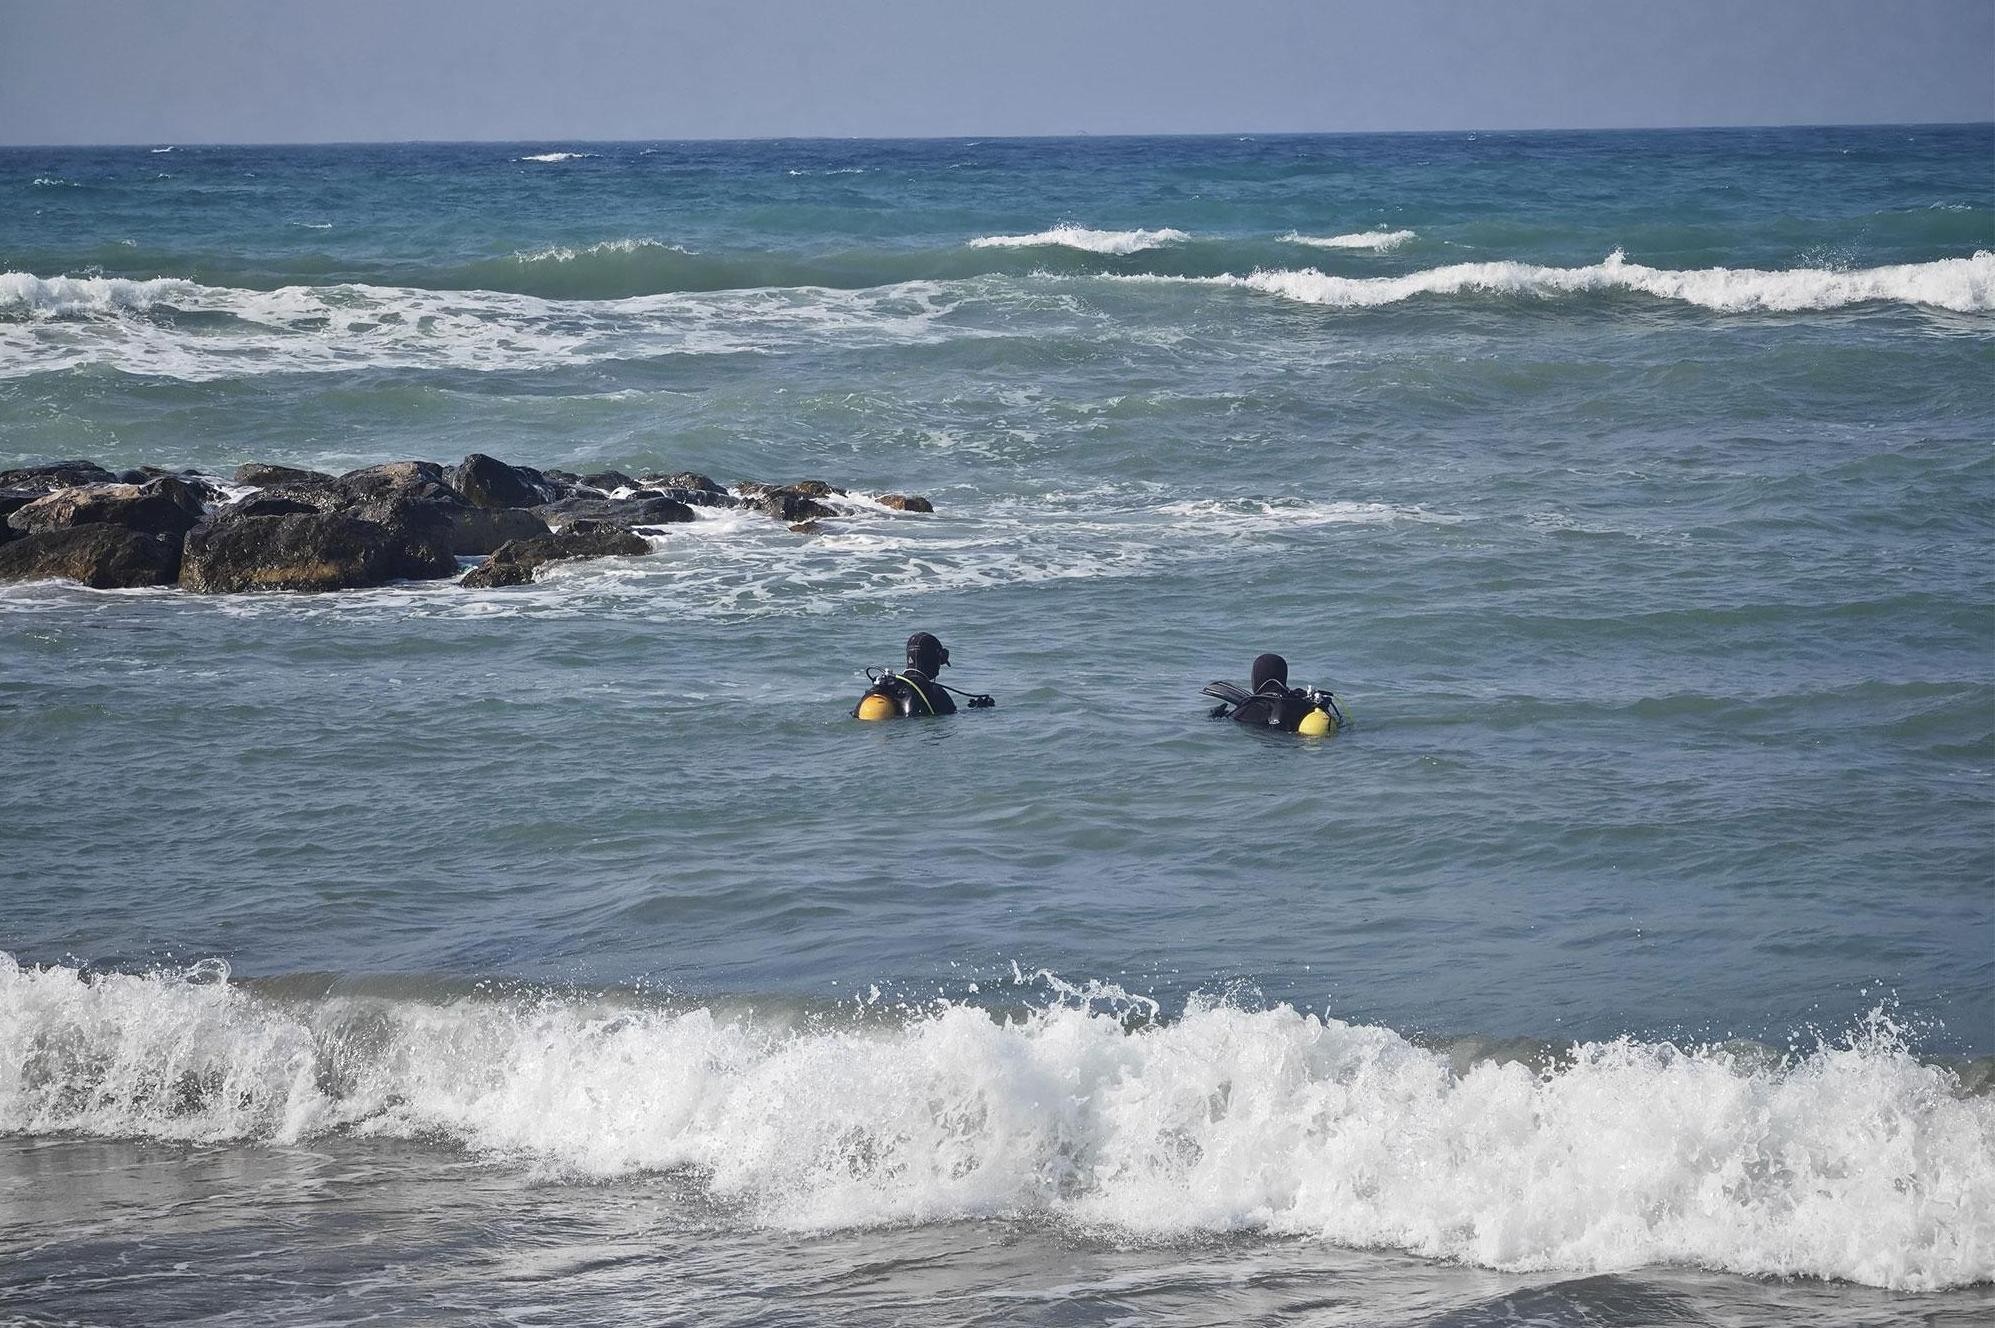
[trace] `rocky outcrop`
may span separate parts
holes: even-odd
[[[268,463],[249,462],[237,467],[233,476],[235,484],[261,488],[320,485],[331,484],[334,479],[333,475],[317,471]]]
[[[147,533],[109,524],[101,523],[36,530],[0,545],[0,583],[52,579],[75,581],[97,589],[130,588],[173,584],[179,576],[182,550],[179,536]]]
[[[338,513],[313,512],[263,516],[222,515],[187,534],[178,581],[183,588],[205,594],[271,590],[324,591],[369,587],[405,577],[447,575],[456,562],[422,533]]]
[[[450,483],[469,505],[487,509],[528,508],[552,501],[560,496],[560,485],[549,481],[541,471],[510,465],[483,454],[470,454],[451,472]]]
[[[729,492],[706,475],[695,472],[680,472],[671,475],[648,476],[641,482],[645,488],[656,490],[676,499],[694,506],[737,508],[747,505],[745,499]],[[769,486],[753,486],[761,490]]]
[[[206,511],[197,490],[184,480],[169,476],[141,485],[114,483],[57,489],[22,506],[7,516],[8,524],[23,532],[95,524],[109,524],[148,534],[183,535],[203,520]]]
[[[635,527],[685,523],[696,519],[691,507],[674,499],[661,496],[617,499],[573,497],[536,507],[532,513],[553,530],[568,528],[581,521],[600,521]]]
[[[116,483],[116,475],[93,462],[82,460],[70,460],[0,472],[0,488],[14,488],[45,492],[59,488],[81,485]]]
[[[872,505],[821,479],[771,485],[744,481],[731,492],[697,471],[634,478],[616,469],[587,475],[513,465],[474,453],[453,468],[418,459],[365,467],[339,475],[271,463],[247,462],[233,476],[253,491],[231,504],[220,487],[198,473],[143,466],[115,475],[92,461],[63,461],[0,472],[0,545],[17,546],[9,556],[13,576],[64,576],[100,585],[179,583],[202,592],[351,589],[395,580],[453,576],[463,556],[492,556],[464,584],[497,585],[525,582],[548,560],[649,553],[637,530],[691,522],[700,507],[758,510],[801,534],[817,533],[826,518],[878,515]],[[933,512],[925,497],[886,493],[879,504],[899,511]]]
[[[836,509],[819,500],[818,496],[804,491],[794,486],[765,489],[756,499],[758,506],[767,514],[786,523],[795,524],[839,515]]]
[[[557,534],[511,542],[500,548],[488,561],[467,573],[460,583],[467,588],[491,588],[530,583],[539,567],[553,561],[614,556],[639,556],[651,553],[650,545],[630,528],[605,522],[584,520]]]

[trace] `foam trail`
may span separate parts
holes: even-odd
[[[516,159],[520,162],[541,163],[558,163],[576,160],[596,158],[599,154],[582,152],[562,152],[558,151],[524,156]]]
[[[1125,255],[1184,241],[1190,237],[1184,231],[1170,228],[1151,230],[1107,231],[1064,225],[1033,234],[1009,236],[986,236],[969,241],[971,248],[989,248],[1063,247],[1107,255]]]
[[[1342,308],[1373,308],[1424,296],[1488,294],[1546,298],[1615,291],[1633,292],[1722,312],[1796,312],[1829,310],[1865,303],[1901,303],[1965,313],[1995,312],[1995,253],[1979,251],[1973,257],[1845,271],[1820,268],[1773,270],[1715,268],[1687,270],[1658,269],[1630,262],[1618,250],[1600,264],[1566,269],[1506,261],[1457,264],[1390,277],[1347,277],[1326,274],[1316,269],[1256,271],[1250,275],[1179,279],[1247,288],[1305,303]],[[1173,280],[1137,277],[1126,280]]]
[[[1391,230],[1381,229],[1368,232],[1361,232],[1323,237],[1306,236],[1296,232],[1291,232],[1281,237],[1284,242],[1318,248],[1344,250],[1365,250],[1377,252],[1390,252],[1417,238],[1411,229]]]
[[[1464,1070],[1390,1031],[1297,1013],[1201,1004],[1162,1024],[1110,993],[1070,988],[1039,1009],[1001,1021],[977,1007],[937,1003],[900,1021],[729,1019],[710,1011],[569,1000],[424,1002],[352,997],[277,1004],[232,986],[218,960],[181,975],[91,975],[66,967],[24,969],[0,954],[0,1130],[12,1134],[290,1142],[327,1134],[442,1139],[551,1172],[598,1177],[680,1170],[760,1223],[803,1229],[995,1217],[1109,1226],[1139,1238],[1172,1240],[1203,1232],[1257,1231],[1407,1251],[1500,1269],[1600,1271],[1674,1262],[1758,1275],[1834,1278],[1916,1292],[1995,1278],[1995,1098],[1962,1096],[1950,1071],[1917,1062],[1880,1018],[1843,1044],[1788,1058],[1625,1041],[1581,1045],[1549,1071],[1485,1060]]]

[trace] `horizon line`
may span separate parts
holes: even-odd
[[[1062,133],[921,135],[917,134],[785,135],[654,137],[463,138],[248,140],[140,140],[117,142],[0,143],[0,151],[151,148],[164,144],[178,148],[269,148],[455,146],[507,146],[812,143],[1013,142],[1062,142],[1082,140],[1421,137],[1449,137],[1465,135],[1638,134],[1763,130],[1900,129],[1995,129],[1995,118],[1962,121],[1771,122],[1629,126],[1475,127],[1436,129],[1316,130],[1210,130],[1159,133],[1074,131]]]

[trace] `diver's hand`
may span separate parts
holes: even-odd
[[[972,709],[983,708],[994,708],[996,704],[994,697],[988,694],[976,694],[967,698],[967,707]]]

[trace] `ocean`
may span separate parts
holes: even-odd
[[[320,596],[0,586],[0,1310],[12,1323],[1302,1324],[1968,1324],[1995,1310],[1995,126],[1597,133],[0,150],[0,469],[71,457],[227,474],[252,459],[324,469],[482,453],[542,469],[676,471],[927,495],[935,514],[864,512],[803,536],[753,512],[713,512],[653,537],[654,555],[564,564],[509,590],[426,582]],[[1200,689],[1266,650],[1348,703],[1349,727],[1314,741],[1209,721]],[[949,645],[951,684],[996,695],[996,708],[895,725],[851,720],[865,677],[921,629]]]

